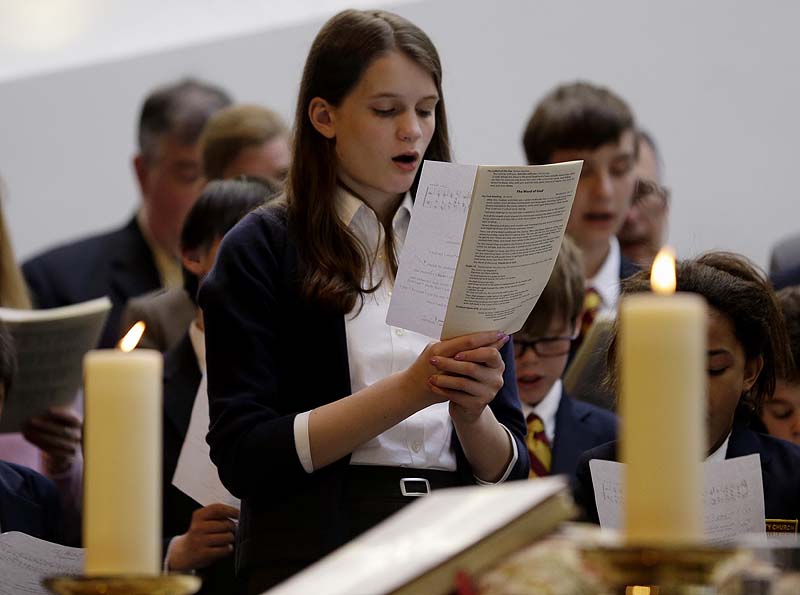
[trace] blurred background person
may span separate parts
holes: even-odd
[[[228,179],[240,176],[259,177],[275,183],[282,183],[288,171],[290,161],[289,132],[288,127],[278,114],[268,108],[257,105],[244,104],[232,106],[222,110],[210,118],[201,138],[204,176],[209,180],[220,179]]]
[[[795,286],[782,289],[777,294],[782,313],[785,321],[795,368],[791,373],[780,376],[776,379],[775,390],[771,398],[766,400],[760,409],[759,417],[765,431],[774,436],[800,445],[800,371],[796,368],[800,360],[800,287]]]
[[[80,412],[68,407],[53,407],[47,413],[28,420],[24,428],[24,433],[0,433],[0,459],[41,472],[54,482],[59,490],[65,511],[61,537],[72,544],[79,538],[79,515],[81,494],[82,468],[81,442],[82,438],[82,423]],[[0,195],[0,307],[26,309],[31,308],[31,301],[21,272],[18,266],[3,212],[2,197]],[[11,375],[15,369],[4,363],[3,397],[7,396]],[[13,354],[13,362],[17,362],[11,335],[4,342],[3,349]],[[0,518],[0,528],[7,531],[11,525],[4,525]]]
[[[288,128],[280,117],[270,109],[256,105],[234,105],[219,111],[210,118],[200,139],[204,179],[209,180],[227,179],[243,176],[262,180],[277,192],[285,176],[290,161]],[[139,344],[139,348],[149,348],[165,351],[176,345],[186,332],[194,316],[195,304],[182,287],[167,287],[131,299],[122,312],[122,328],[127,329],[140,319],[146,323],[145,332]]]
[[[135,215],[121,228],[56,247],[25,262],[23,271],[37,308],[50,308],[77,303],[106,295],[112,300],[112,308],[100,341],[100,347],[112,347],[127,329],[120,328],[120,318],[123,307],[129,298],[162,287],[180,287],[182,281],[179,254],[179,237],[184,218],[198,196],[204,183],[201,167],[200,135],[210,115],[231,103],[227,93],[220,88],[201,81],[186,79],[155,90],[145,100],[140,115],[138,133],[138,151],[133,161],[142,201]]]
[[[638,154],[634,172],[636,183],[631,203],[622,227],[617,235],[623,255],[640,267],[649,268],[655,256],[664,244],[667,234],[669,207],[669,190],[663,186],[662,160],[652,136],[641,130],[637,130]]]

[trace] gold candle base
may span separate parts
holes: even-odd
[[[153,576],[112,576],[100,577],[66,576],[51,577],[44,580],[43,585],[54,594],[61,595],[188,595],[196,593],[201,587],[202,582],[199,577],[188,575],[172,574]]]
[[[704,545],[668,546],[599,545],[583,548],[581,553],[586,563],[598,573],[603,581],[611,587],[619,589],[619,593],[647,593],[647,589],[625,589],[631,586],[651,587],[650,593],[666,594],[714,593],[713,588],[715,573],[722,563],[730,560],[738,553],[737,549]]]

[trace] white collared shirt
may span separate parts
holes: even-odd
[[[706,462],[717,462],[724,461],[727,456],[727,452],[731,433],[729,433],[724,442],[712,453],[706,458]]]
[[[553,447],[556,428],[556,416],[563,392],[561,379],[558,379],[545,396],[536,406],[532,406],[526,403],[521,402],[523,413],[526,419],[530,413],[536,414],[542,421],[547,439]]]
[[[359,304],[345,316],[345,321],[351,388],[354,393],[389,375],[403,370],[410,366],[430,342],[430,337],[388,325],[386,319],[393,286],[390,282],[384,279],[385,260],[383,256],[384,230],[374,211],[363,202],[344,189],[340,189],[336,206],[339,217],[367,248],[368,252],[377,256],[372,264],[372,285],[377,279],[385,280],[374,293],[364,295],[363,307]],[[455,471],[457,467],[455,455],[451,447],[453,428],[449,414],[449,404],[444,402],[423,409],[354,450],[350,459],[350,464],[422,468]],[[314,471],[308,432],[309,411],[296,416],[294,424],[295,442],[299,459],[305,471],[310,473]],[[413,206],[410,195],[406,194],[392,221],[395,247],[399,255],[404,244]],[[516,443],[508,432],[515,452],[511,462],[500,481],[506,480],[517,459]]]
[[[197,360],[198,366],[202,374],[205,374],[206,370],[205,343],[204,331],[199,328],[197,321],[193,319],[189,328],[189,334],[191,343]]]
[[[609,253],[595,276],[586,280],[586,288],[590,287],[595,289],[601,298],[600,312],[615,315],[620,294],[620,279],[621,253],[620,245],[616,236],[612,236],[609,241]]]
[[[137,223],[147,244],[151,251],[155,265],[163,287],[172,288],[179,288],[183,287],[183,276],[180,261],[157,244],[151,236],[146,224],[144,216],[144,211],[140,210],[137,214]]]

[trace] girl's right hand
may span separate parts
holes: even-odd
[[[494,331],[485,331],[461,336],[446,340],[428,344],[412,365],[404,371],[407,394],[412,394],[423,402],[423,408],[436,403],[449,401],[446,396],[431,391],[431,377],[442,372],[431,361],[440,358],[451,358],[460,353],[486,347],[500,348],[507,340],[507,335]]]

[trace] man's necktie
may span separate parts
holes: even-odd
[[[542,477],[549,475],[552,463],[552,449],[545,432],[544,425],[540,417],[534,413],[530,413],[527,418],[527,425],[528,431],[526,437],[526,443],[529,453],[531,464],[529,478]]]

